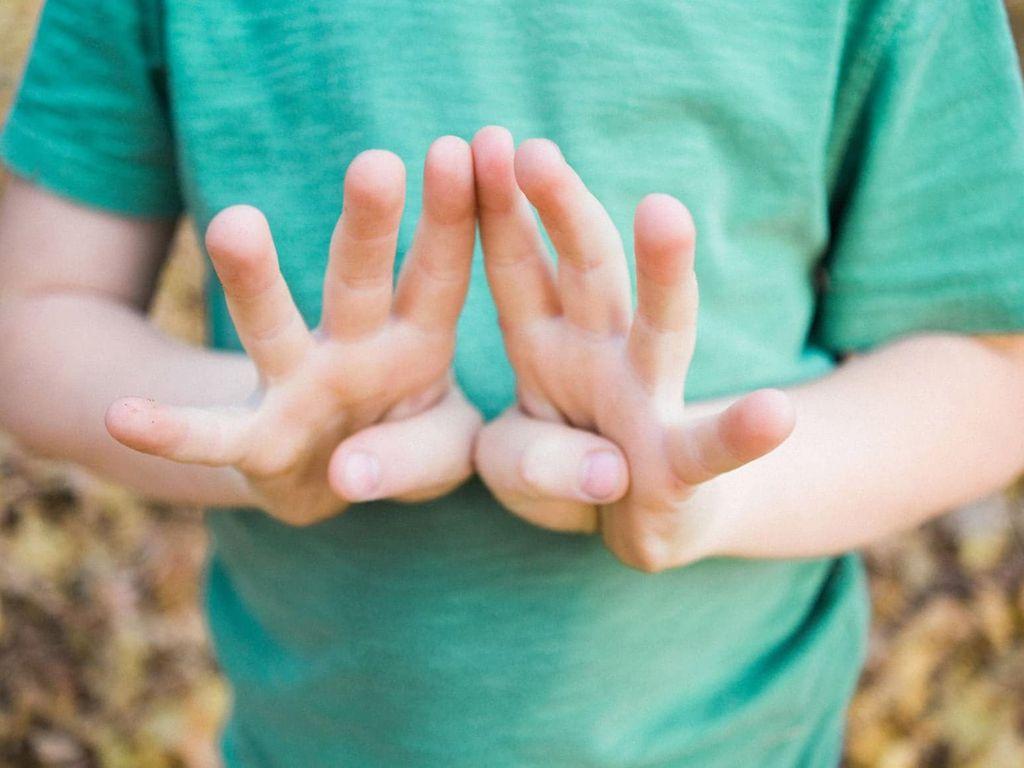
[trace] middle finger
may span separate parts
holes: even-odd
[[[346,172],[342,214],[331,239],[329,261],[324,282],[322,326],[329,336],[352,339],[372,333],[384,324],[390,316],[393,284],[393,267],[405,192],[405,171],[401,160],[395,154],[381,150],[368,150],[355,157]]]
[[[630,284],[621,237],[606,211],[564,159],[556,144],[548,140],[532,139],[524,142],[515,153],[515,171],[517,182],[538,213],[559,256],[558,281],[566,318],[576,326],[595,333],[619,333],[628,328],[630,319]]]

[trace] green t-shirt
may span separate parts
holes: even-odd
[[[702,398],[820,377],[834,367],[836,355],[920,330],[994,331],[1024,328],[1024,117],[1020,80],[1003,10],[998,2],[895,0],[720,2],[371,1],[275,3],[264,0],[50,0],[1,149],[14,171],[87,204],[135,215],[191,213],[201,232],[218,209],[242,201],[262,208],[274,229],[285,274],[308,321],[317,322],[322,274],[347,162],[369,146],[395,150],[408,164],[410,187],[399,249],[404,253],[417,220],[423,159],[430,140],[446,132],[468,137],[486,123],[506,124],[516,135],[554,138],[630,240],[632,209],[647,191],[671,192],[692,207],[699,232],[700,330],[687,391]],[[237,696],[223,744],[229,766],[701,766],[828,766],[838,762],[845,709],[863,659],[868,612],[862,565],[856,556],[777,561],[716,558],[654,576],[628,569],[607,552],[598,537],[547,533],[510,515],[476,481],[429,505],[365,504],[320,525],[296,530],[253,511],[212,511],[207,599],[216,652]],[[458,378],[470,398],[490,417],[511,402],[514,386],[478,255],[454,361]],[[239,347],[219,287],[210,285],[211,339],[219,347]]]

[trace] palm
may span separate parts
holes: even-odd
[[[681,421],[683,410],[681,399],[654,392],[642,382],[628,356],[628,333],[611,333],[600,339],[573,326],[562,317],[538,321],[533,337],[527,339],[507,339],[506,343],[517,374],[522,408],[531,415],[542,418],[551,416],[552,411],[573,426],[606,436],[621,447],[629,460],[632,481],[629,495],[641,498],[647,486],[637,474],[652,470],[651,459],[663,460],[666,453],[662,445],[652,446],[652,438]]]
[[[291,521],[313,521],[343,509],[347,504],[327,482],[330,460],[342,440],[395,414],[414,415],[438,403],[446,394],[449,387],[446,372],[451,356],[452,342],[441,334],[427,335],[400,326],[386,328],[361,344],[327,339],[313,345],[297,368],[283,380],[269,384],[251,410],[243,411],[230,431],[235,432],[239,451],[233,462],[271,508],[300,511],[301,517]],[[421,363],[412,376],[405,369],[413,358]]]
[[[324,287],[324,310],[320,326],[312,331],[305,325],[280,272],[268,225],[258,210],[239,206],[222,212],[207,229],[207,248],[222,283],[240,339],[260,375],[260,386],[246,404],[220,409],[171,408],[132,398],[114,405],[108,420],[113,435],[129,446],[178,461],[234,468],[250,487],[255,502],[286,522],[306,525],[342,511],[350,498],[372,497],[381,480],[373,455],[359,445],[379,443],[382,431],[371,426],[433,413],[468,444],[467,430],[477,415],[450,383],[448,372],[455,344],[455,323],[467,286],[474,230],[470,157],[464,142],[440,139],[428,155],[424,187],[424,215],[396,289],[393,285],[392,272],[404,197],[404,171],[398,158],[383,152],[366,152],[353,162],[346,177],[345,205],[332,239]],[[438,492],[463,478],[468,470],[468,455],[457,472],[426,477],[406,490],[410,498]],[[417,477],[420,465],[412,466],[403,483]]]

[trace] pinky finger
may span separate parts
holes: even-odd
[[[454,388],[439,404],[415,416],[394,421],[383,422],[359,431],[342,442],[333,454],[328,467],[328,479],[331,486],[342,498],[352,502],[389,498],[405,501],[418,501],[437,497],[453,489],[469,478],[472,473],[472,450],[482,420],[479,412]]]
[[[482,429],[476,448],[476,467],[483,481],[504,506],[528,522],[548,529],[571,532],[596,532],[598,524],[596,505],[612,503],[624,495],[628,487],[628,467],[624,456],[615,444],[598,435],[562,424],[534,419],[514,407]]]
[[[110,435],[120,443],[139,452],[183,463],[217,466],[236,464],[241,460],[244,450],[244,423],[242,415],[226,411],[167,405],[147,398],[129,397],[115,401],[105,412],[105,425]]]

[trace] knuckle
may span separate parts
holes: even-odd
[[[291,456],[284,452],[261,452],[244,460],[240,468],[249,476],[260,479],[267,479],[281,476],[287,474],[293,467],[294,462]]]
[[[628,553],[617,553],[620,560],[626,565],[642,572],[652,574],[659,573],[668,569],[670,565],[664,546],[648,539],[640,542],[633,546]]]
[[[442,286],[460,285],[468,279],[469,273],[465,261],[451,258],[449,254],[427,253],[421,253],[419,258],[412,259],[410,267],[427,282]]]
[[[673,463],[672,492],[682,493],[717,476],[715,469],[705,447],[699,444],[698,440],[690,439],[681,444],[679,454]]]

